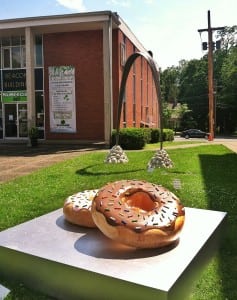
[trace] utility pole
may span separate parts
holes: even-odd
[[[206,31],[208,32],[208,88],[209,108],[209,131],[210,135],[209,140],[213,140],[215,133],[214,126],[215,128],[214,119],[214,91],[214,85],[213,80],[214,82],[213,75],[213,51],[214,46],[213,41],[212,32],[218,30],[222,30],[226,27],[211,27],[211,21],[210,12],[208,9],[208,28],[206,29],[198,29],[199,34],[200,33]]]

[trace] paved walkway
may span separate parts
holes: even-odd
[[[20,176],[28,174],[40,168],[42,168],[64,160],[72,158],[86,152],[100,150],[104,148],[103,144],[93,145],[88,146],[72,145],[39,145],[38,147],[32,148],[24,144],[0,144],[0,183],[8,181]]]
[[[231,141],[225,141],[220,143],[224,145],[234,152],[236,152],[237,154],[237,140],[233,141],[235,140]],[[215,143],[217,143],[216,141]]]
[[[36,170],[53,164],[57,162],[72,158],[89,151],[105,150],[104,144],[94,144],[89,146],[69,145],[40,145],[35,148],[31,148],[24,144],[0,144],[0,183],[8,181],[20,176],[26,175]],[[211,142],[207,141],[203,143],[197,144],[190,144],[177,146],[181,148],[188,147],[194,147],[198,145],[218,144],[222,144],[226,146],[233,151],[237,153],[237,139],[214,139],[216,140]]]

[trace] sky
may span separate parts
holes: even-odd
[[[236,0],[136,0],[38,0],[0,0],[0,19],[7,19],[27,17],[77,13],[86,12],[109,10],[113,12],[117,12],[147,50],[151,50],[158,65],[163,70],[172,66],[178,66],[180,60],[200,59],[206,52],[202,52],[201,43],[207,41],[207,32],[202,32],[201,37],[197,29],[206,29],[208,25],[207,16],[208,9],[210,10],[211,20],[211,27],[220,27],[237,25],[237,18],[236,14],[237,4]],[[213,31],[213,40],[215,40],[215,31]]]

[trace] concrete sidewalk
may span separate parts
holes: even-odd
[[[221,144],[222,144],[234,152],[236,152],[237,154],[237,140],[229,140],[231,141],[225,140],[227,141],[222,141]],[[214,141],[214,143],[218,143],[218,142]],[[220,141],[219,143],[220,144]]]
[[[40,145],[34,148],[29,147],[25,144],[0,144],[0,183],[5,182],[30,173],[36,170],[53,164],[61,161],[75,157],[82,154],[86,152],[94,151],[98,151],[106,148],[103,144],[95,144],[86,146],[76,145]]]

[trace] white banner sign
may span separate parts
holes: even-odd
[[[75,87],[75,68],[72,66],[50,66],[49,69],[49,90],[50,112],[50,132],[72,133],[76,132],[76,126]]]

